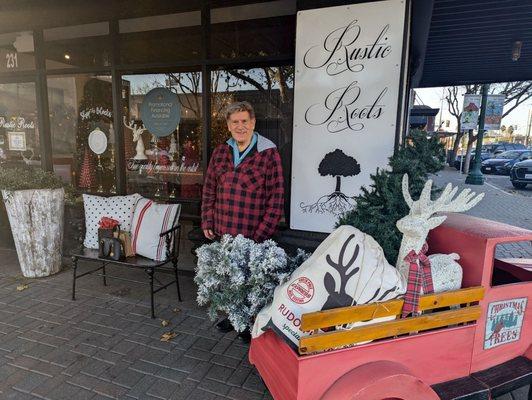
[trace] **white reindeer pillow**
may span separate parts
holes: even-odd
[[[273,302],[262,310],[257,316],[252,333],[253,338],[259,336],[267,329],[271,328],[282,337],[295,349],[301,337],[309,334],[300,330],[301,314],[339,307],[385,301],[396,298],[405,293],[406,285],[399,272],[386,261],[382,248],[372,237],[351,226],[344,225],[338,228],[327,237],[316,250],[311,257],[293,272],[289,280],[275,289]]]

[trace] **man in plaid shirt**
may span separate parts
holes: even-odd
[[[274,143],[254,131],[256,119],[252,106],[247,101],[230,104],[226,111],[227,125],[232,137],[224,144],[218,146],[213,152],[205,178],[202,200],[202,228],[205,236],[211,240],[226,234],[234,236],[240,234],[257,242],[263,241],[271,237],[274,233],[283,213],[284,192],[281,159]],[[233,327],[226,317],[217,324],[218,329],[224,332],[232,331]],[[249,330],[238,335],[245,342],[249,342],[251,338]]]
[[[284,201],[283,176],[280,156],[274,143],[254,131],[256,119],[252,106],[247,101],[230,104],[226,111],[227,125],[232,137],[224,144],[218,146],[213,152],[205,178],[202,200],[202,228],[205,236],[211,240],[226,233],[235,236],[239,234],[259,242],[269,239],[274,233],[283,213]]]

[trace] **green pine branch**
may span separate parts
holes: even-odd
[[[418,198],[429,174],[435,173],[443,169],[445,157],[444,147],[436,137],[427,138],[425,131],[412,131],[407,139],[407,143],[396,152],[389,160],[389,170],[379,169],[370,176],[372,182],[369,188],[361,187],[361,193],[355,197],[356,206],[354,210],[348,212],[341,216],[336,226],[351,225],[375,238],[383,249],[386,258],[390,264],[394,265],[397,258],[402,237],[396,226],[396,222],[408,214],[409,209],[402,195],[402,178],[405,173],[409,174],[410,192],[413,198]],[[433,193],[439,189],[433,187]]]

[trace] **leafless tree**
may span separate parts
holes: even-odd
[[[197,119],[201,119],[201,72],[187,72],[185,73],[170,73],[166,74],[168,84],[169,88],[177,93],[179,101],[182,107],[192,112]]]
[[[454,139],[452,152],[450,162],[453,163],[456,158],[459,145],[460,142],[464,133],[461,129],[461,110],[459,104],[458,98],[459,88],[458,86],[447,87],[446,92],[445,99],[447,103],[449,112],[456,120],[457,124],[457,132]]]
[[[509,114],[516,108],[532,97],[532,81],[520,81],[516,82],[511,82],[492,84],[490,86],[489,94],[501,94],[505,95],[503,118]],[[460,103],[458,100],[460,91],[465,89],[465,93],[472,94],[481,94],[482,84],[474,84],[463,86],[455,86],[447,88],[445,98],[450,114],[456,119],[457,125],[457,132],[454,139],[451,160],[451,164],[456,159],[457,151],[461,140],[465,132],[462,132],[460,123],[462,111],[459,105]],[[477,135],[472,132],[468,132],[468,142],[464,170],[467,173],[469,169],[470,156],[473,144],[476,143]]]

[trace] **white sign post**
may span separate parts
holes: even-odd
[[[485,130],[498,130],[500,129],[505,99],[505,95],[488,95],[487,99],[486,108],[485,122],[484,127]]]
[[[353,208],[355,195],[359,193],[361,186],[370,185],[370,176],[379,168],[385,168],[394,148],[403,52],[403,39],[405,23],[405,0],[388,0],[298,12],[296,43],[296,59],[291,207],[291,228],[310,231],[331,232],[340,214]]]

